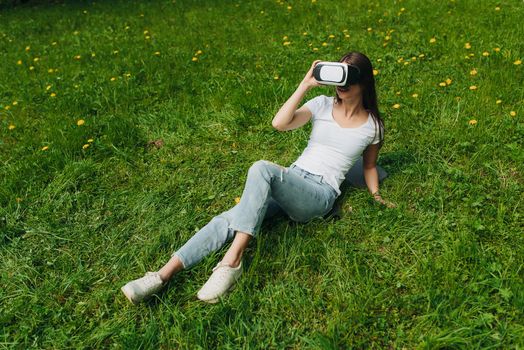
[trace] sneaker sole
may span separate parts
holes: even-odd
[[[234,289],[238,282],[238,279],[232,286],[221,295],[211,299],[203,299],[198,296],[198,294],[197,293],[197,298],[202,301],[211,304],[215,304],[219,302],[221,298],[225,297],[228,294]]]

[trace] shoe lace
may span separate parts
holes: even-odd
[[[157,272],[146,272],[145,277],[147,278],[144,278],[143,282],[146,288],[150,288],[151,287],[156,286],[157,282],[159,277]]]

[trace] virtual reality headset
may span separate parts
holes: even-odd
[[[360,69],[356,66],[345,63],[335,62],[320,62],[315,65],[313,73],[314,78],[320,83],[324,85],[331,85],[340,86],[346,88],[352,85],[357,84],[360,80]]]

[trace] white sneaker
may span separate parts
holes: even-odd
[[[240,263],[238,267],[234,268],[227,264],[219,263],[213,270],[212,274],[208,280],[197,294],[197,298],[208,303],[215,303],[219,301],[220,297],[224,296],[234,285],[242,273],[242,263]]]
[[[137,304],[143,300],[147,297],[155,293],[161,289],[164,284],[158,272],[147,272],[144,277],[129,282],[121,288],[122,291],[125,295],[133,304]]]

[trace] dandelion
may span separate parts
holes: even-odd
[[[468,41],[467,43],[465,43],[464,47],[467,49],[471,49],[471,45]]]
[[[371,26],[370,28],[369,26],[367,29],[368,32],[371,32],[372,30]]]
[[[198,61],[198,58],[197,57],[193,57],[192,60],[194,62]]]
[[[519,59],[515,61],[514,64],[515,65],[519,65],[523,62]]]
[[[13,130],[17,127],[13,124],[10,124],[8,127],[8,130]]]
[[[150,34],[149,33],[149,31],[148,30],[144,30],[143,34],[146,35]]]
[[[130,26],[126,25],[124,29],[127,30],[131,29],[130,28]]]
[[[94,52],[92,52],[91,54],[91,58],[92,56],[93,58],[96,57],[96,53]]]
[[[17,63],[17,65],[22,65],[22,60],[18,60]]]
[[[397,62],[398,63],[400,63],[404,61],[404,57],[403,59],[402,57],[398,59]]]
[[[78,31],[74,31],[73,34],[73,35],[77,35],[80,33]]]
[[[116,81],[116,77],[111,77],[110,80],[112,82]]]
[[[85,124],[85,121],[83,119],[79,119],[77,122],[77,126],[81,126]]]
[[[285,46],[287,46],[291,44],[291,42],[289,41],[287,41],[282,44]]]
[[[414,55],[411,59],[412,61],[416,61],[417,57],[415,56]]]
[[[35,67],[34,66],[30,66],[29,69],[30,71],[31,69],[31,71],[35,69]]]
[[[56,46],[57,44],[57,42],[55,41],[51,43],[52,46]]]
[[[41,151],[46,151],[50,148],[47,146],[45,146],[41,148]]]
[[[94,141],[94,139],[91,138],[86,141],[89,143],[95,142]]]
[[[39,61],[39,57],[35,57],[33,60],[34,62],[38,62]]]
[[[379,70],[373,69],[373,75],[375,76],[379,74]]]
[[[496,52],[500,52],[501,49],[497,47],[492,49]]]
[[[510,115],[511,117],[515,117],[516,116],[516,112],[514,111],[510,111]]]
[[[502,100],[498,99],[500,100],[496,100],[496,104],[501,104],[502,102]]]
[[[468,88],[471,90],[476,90],[477,88],[477,86],[473,85]]]
[[[403,63],[405,64],[403,65],[408,65],[412,62],[409,61],[407,61]]]
[[[46,91],[50,90],[52,86],[53,85],[47,85],[46,87]]]
[[[446,78],[446,84],[449,85],[452,83],[452,80],[448,78],[447,80]]]
[[[434,37],[430,39],[429,42],[433,44],[434,43],[436,42],[436,38]]]
[[[113,54],[115,54],[115,55],[119,53],[119,50],[115,50],[114,49]]]
[[[83,150],[88,149],[86,148],[90,147],[90,144],[84,144],[82,147]]]
[[[329,36],[330,39],[335,38],[335,35],[331,34]]]
[[[350,35],[348,34],[344,34],[345,39],[346,38],[350,38]]]
[[[469,56],[470,57],[474,57],[474,53],[470,53]]]
[[[81,55],[75,55],[74,58],[76,60],[80,60],[81,59]]]
[[[48,73],[52,73],[55,71],[51,68],[49,68],[48,71]]]
[[[237,205],[240,201],[240,197],[236,197],[234,200]]]
[[[417,93],[413,93],[415,94],[412,94],[413,99],[414,98],[418,98],[419,95]]]
[[[470,75],[475,76],[473,75],[477,75],[478,71],[475,69],[474,69],[470,71]]]
[[[52,92],[50,95],[50,97],[56,97],[56,93]]]
[[[14,106],[18,105],[18,101],[13,101],[12,104]]]
[[[131,75],[130,73],[125,73],[124,76],[128,78],[132,76]]]
[[[325,47],[329,45],[325,42],[323,42],[322,45],[324,47]]]
[[[498,7],[495,7],[495,11],[500,11],[500,7],[496,6]]]
[[[150,40],[151,37],[149,36],[145,36],[146,41],[147,40]]]
[[[202,50],[198,50],[195,55],[201,55],[203,53]]]
[[[489,52],[485,51],[481,54],[485,57],[489,56]]]
[[[307,36],[309,34],[307,32],[303,32],[302,34],[303,36]]]
[[[469,125],[476,125],[477,124],[477,120],[473,119],[469,120]]]
[[[16,200],[17,203],[20,203],[23,199],[19,197],[17,197]]]
[[[447,86],[445,82],[441,82],[440,84],[439,82],[439,86],[443,87]]]
[[[287,9],[290,10],[292,9],[292,6],[287,6]]]
[[[26,52],[30,51],[30,46],[26,46],[25,50]]]
[[[320,50],[316,47],[315,47],[311,50],[316,51]]]
[[[4,108],[5,110],[9,110],[11,107],[12,106],[6,105]]]
[[[423,58],[426,56],[423,54],[419,54],[418,58],[419,56],[419,58]]]
[[[400,108],[400,104],[394,104],[392,107],[395,109],[399,109]]]

